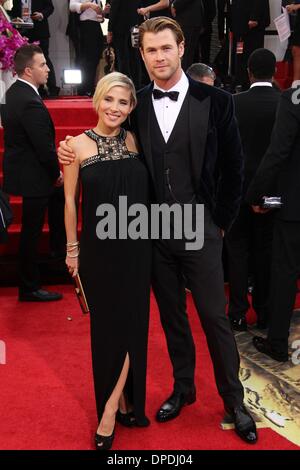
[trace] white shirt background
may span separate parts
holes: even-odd
[[[81,13],[80,13],[81,9],[81,4],[85,3],[88,1],[90,1],[99,5],[100,7],[103,3],[99,0],[70,0],[69,8],[71,12],[75,12],[79,14],[80,14],[80,20],[81,21],[90,20],[99,22],[99,19],[96,12],[93,9],[89,8],[83,12]]]

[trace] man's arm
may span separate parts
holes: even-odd
[[[291,94],[291,90],[282,94],[279,104],[276,120],[272,134],[270,145],[259,167],[246,195],[246,200],[252,205],[259,205],[263,196],[272,196],[268,192],[276,179],[281,168],[284,163],[290,156],[296,139],[300,132],[300,117],[298,109],[299,104],[293,104]]]
[[[219,160],[219,171],[220,175],[217,190],[215,211],[213,215],[216,224],[221,228],[227,231],[234,221],[238,213],[241,201],[243,180],[244,164],[244,158],[242,150],[241,141],[237,123],[235,118],[233,100],[230,94],[228,100],[226,109],[221,110],[222,116],[218,126]]]
[[[60,177],[60,171],[52,131],[49,124],[49,118],[46,113],[46,111],[41,104],[33,100],[26,108],[22,116],[22,122],[29,140],[41,164],[46,170],[53,183]]]

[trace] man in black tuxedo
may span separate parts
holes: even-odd
[[[252,304],[257,316],[257,328],[266,328],[268,319],[268,302],[273,226],[273,211],[262,217],[260,214],[255,214],[247,203],[243,201],[239,214],[232,227],[225,238],[228,256],[228,268],[230,291],[229,307],[228,312],[233,329],[244,332],[247,328],[246,314],[249,307],[248,296],[248,278],[251,271],[253,281]],[[250,90],[234,95],[235,107],[245,158],[245,177],[243,194],[245,194],[269,145],[280,94],[272,85],[272,79],[276,70],[276,59],[273,53],[266,49],[258,49],[250,56],[248,67],[251,86]]]
[[[241,197],[243,161],[239,134],[234,115],[231,95],[190,79],[182,72],[181,59],[184,53],[184,37],[178,23],[170,19],[153,18],[143,23],[140,28],[141,53],[147,69],[155,81],[138,93],[138,102],[133,121],[151,177],[156,201],[170,205],[174,203],[195,205],[196,201],[205,205],[204,247],[200,250],[190,251],[185,248],[185,239],[157,240],[153,247],[153,287],[160,312],[162,325],[165,333],[175,381],[173,393],[161,406],[156,417],[160,423],[177,417],[183,406],[194,402],[196,398],[194,380],[195,358],[195,348],[186,312],[184,275],[188,282],[205,332],[214,368],[217,387],[228,413],[233,417],[238,435],[251,444],[256,442],[257,436],[254,422],[243,405],[243,388],[238,378],[239,356],[228,319],[225,314],[225,303],[222,257],[223,233],[229,229],[238,211]]]
[[[139,24],[140,18],[138,13],[138,9],[141,3],[141,0],[113,0],[109,16],[108,32],[107,39],[108,43],[112,43],[115,51],[116,61],[116,69],[120,72],[125,74],[131,78],[138,89],[141,85],[142,77],[142,66],[140,56],[137,48],[132,47],[130,29]]]
[[[300,95],[299,88],[285,91],[281,96],[270,145],[247,192],[246,199],[253,207],[256,212],[264,212],[259,206],[262,196],[273,196],[274,183],[278,194],[282,199],[282,208],[276,212],[276,218],[274,227],[269,309],[270,309],[269,329],[267,338],[254,337],[253,342],[257,350],[280,362],[288,361],[288,345],[289,329],[293,311],[297,289],[297,282],[300,271],[300,187],[299,183],[300,177]]]
[[[31,5],[31,13],[34,26],[32,29],[25,30],[21,33],[28,38],[30,42],[39,41],[39,45],[41,48],[45,57],[50,70],[47,84],[50,97],[51,96],[57,96],[59,92],[59,89],[56,85],[56,80],[54,67],[49,57],[49,45],[50,33],[48,21],[48,17],[53,13],[54,9],[52,0],[32,0]],[[14,0],[12,9],[10,13],[11,18],[22,17],[22,4],[21,0]]]
[[[62,186],[63,178],[59,168],[55,147],[55,134],[53,123],[49,113],[38,93],[38,87],[46,83],[49,70],[41,48],[35,45],[27,45],[21,47],[16,53],[14,61],[18,79],[8,90],[5,97],[5,103],[1,107],[1,115],[4,132],[4,152],[3,165],[4,183],[3,190],[9,194],[23,196],[23,203],[22,224],[19,250],[20,272],[19,299],[23,301],[43,301],[58,300],[62,298],[61,294],[48,292],[41,289],[37,258],[37,246],[43,227],[47,206],[56,186]]]
[[[221,40],[224,38],[224,23],[225,11],[227,11],[227,15],[229,19],[229,25],[230,29],[233,33],[234,40],[233,51],[233,58],[235,65],[236,84],[242,85],[245,90],[249,85],[247,70],[247,65],[249,57],[253,51],[264,46],[264,41],[265,29],[270,25],[270,13],[269,0],[218,0],[218,12],[219,36]],[[238,42],[240,43],[239,52],[236,55]]]
[[[175,223],[170,223],[171,239],[157,239],[153,245],[153,286],[166,338],[175,381],[173,393],[162,405],[156,415],[158,421],[163,422],[176,418],[184,405],[195,403],[196,393],[194,381],[195,361],[195,347],[186,311],[185,292],[185,278],[189,284],[206,336],[211,357],[213,362],[217,387],[228,413],[234,421],[237,434],[248,443],[255,443],[257,439],[255,423],[243,404],[243,387],[238,377],[239,369],[239,355],[229,321],[225,313],[225,300],[222,261],[223,232],[229,229],[238,211],[241,197],[243,160],[239,134],[234,115],[232,99],[230,95],[211,86],[196,82],[186,76],[181,67],[181,59],[184,53],[184,36],[178,23],[171,19],[160,17],[146,20],[140,27],[141,53],[149,74],[155,80],[138,93],[138,105],[132,117],[133,127],[137,135],[151,178],[155,203],[188,205],[195,214],[196,203],[205,205],[204,248],[193,251],[186,249],[186,238],[175,239]],[[65,142],[61,142],[59,156],[62,163],[69,164],[74,158]],[[185,229],[192,229],[193,219]]]
[[[200,37],[204,30],[205,21],[204,18],[204,10],[202,0],[174,0],[171,4],[171,11],[173,16],[180,25],[183,31],[185,39],[185,50],[182,62],[182,67],[184,71],[194,62],[195,55],[199,48]]]

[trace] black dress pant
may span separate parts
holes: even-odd
[[[80,64],[82,72],[83,80],[81,87],[79,89],[79,94],[93,93],[95,88],[96,74],[97,68],[102,55],[104,43],[102,30],[99,22],[90,20],[80,21]]]
[[[184,55],[182,59],[182,67],[185,72],[189,66],[193,64],[195,55],[198,51],[200,38],[201,34],[201,27],[192,27],[182,26],[183,31],[185,39],[185,50]]]
[[[142,82],[142,67],[139,49],[132,47],[131,42],[131,35],[129,30],[128,33],[123,32],[119,33],[113,32],[113,44],[115,52],[116,65],[116,69],[120,72],[130,77],[133,81],[137,89],[141,88]]]
[[[208,29],[208,30],[201,34],[200,39],[200,45],[199,43],[200,53],[199,53],[201,60],[201,62],[206,64],[209,65],[210,63],[211,42],[212,36],[212,28]],[[194,61],[199,63],[199,56],[198,59]]]
[[[237,320],[244,319],[249,307],[248,296],[248,279],[251,272],[253,281],[252,304],[259,321],[267,321],[268,317],[268,303],[271,265],[272,242],[274,219],[274,213],[270,212],[263,215],[254,213],[249,205],[243,205],[236,220],[225,238],[228,257],[228,276],[230,291],[228,315],[233,319]]]
[[[49,199],[48,206],[48,214],[49,236],[49,246],[51,254],[55,257],[60,258],[65,256],[66,248],[66,237],[64,219],[64,207],[65,205],[64,190],[63,186],[59,187],[55,187]]]
[[[185,285],[182,274],[187,279],[206,337],[214,369],[216,382],[219,393],[227,406],[237,406],[243,402],[243,388],[238,376],[239,370],[239,356],[233,334],[227,317],[225,313],[225,299],[222,260],[222,238],[220,230],[208,216],[205,223],[205,239],[204,246],[201,250],[193,251],[186,251],[184,240],[161,240],[154,243],[153,252],[153,289],[159,307],[162,325],[166,336],[168,349],[173,368],[174,384],[174,389],[181,392],[187,392],[194,383],[195,355],[195,347],[186,311]]]
[[[248,60],[250,56],[256,49],[264,47],[264,39],[265,31],[259,31],[251,30],[243,36],[244,45],[243,54],[236,54],[236,41],[240,40],[237,38],[235,39],[233,51],[235,62],[235,81],[236,85],[241,85],[244,90],[248,89],[250,85],[249,78],[247,70],[248,64]]]
[[[61,253],[65,242],[64,217],[64,205],[62,202],[62,188],[54,188],[53,192],[50,196],[42,197],[23,197],[22,222],[19,250],[19,290],[22,294],[37,290],[41,287],[38,263],[38,245],[41,237],[47,209],[48,207],[48,212],[50,235],[50,250]]]
[[[19,264],[20,278],[19,291],[23,293],[30,292],[40,289],[40,275],[38,265],[38,243],[42,233],[49,197],[23,197],[22,222],[19,250]]]
[[[270,294],[270,322],[268,334],[268,338],[274,348],[280,352],[287,352],[288,348],[288,341],[290,324],[294,307],[297,290],[297,282],[300,272],[300,222],[292,222],[278,219],[275,221],[273,243]]]

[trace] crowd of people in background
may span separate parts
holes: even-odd
[[[247,70],[247,63],[250,55],[255,49],[263,47],[266,28],[270,25],[270,15],[269,0],[254,0],[250,2],[243,0],[173,0],[102,0],[67,0],[69,11],[69,19],[66,33],[73,44],[74,56],[74,64],[82,70],[83,81],[78,90],[79,95],[92,96],[99,75],[99,65],[106,45],[113,49],[114,69],[130,77],[138,89],[147,84],[149,79],[137,47],[132,47],[131,30],[147,18],[161,16],[175,18],[180,25],[185,35],[185,53],[181,63],[185,71],[194,63],[203,63],[213,67],[218,79],[215,85],[230,84],[225,88],[240,91],[248,89],[250,85]],[[19,29],[31,42],[38,41],[46,58],[50,70],[47,88],[41,86],[40,94],[45,97],[57,97],[61,89],[57,85],[54,68],[49,55],[50,34],[48,20],[54,9],[53,0],[32,0],[31,4],[33,29]],[[294,64],[294,80],[300,79],[299,38],[300,13],[298,1],[292,3],[288,0],[282,0],[282,5],[287,7],[294,32],[290,41],[290,48]],[[0,1],[6,7],[11,19],[22,18],[22,0]],[[214,21],[220,43],[218,54],[212,55],[211,44]],[[105,37],[101,25],[108,18],[108,31]]]

